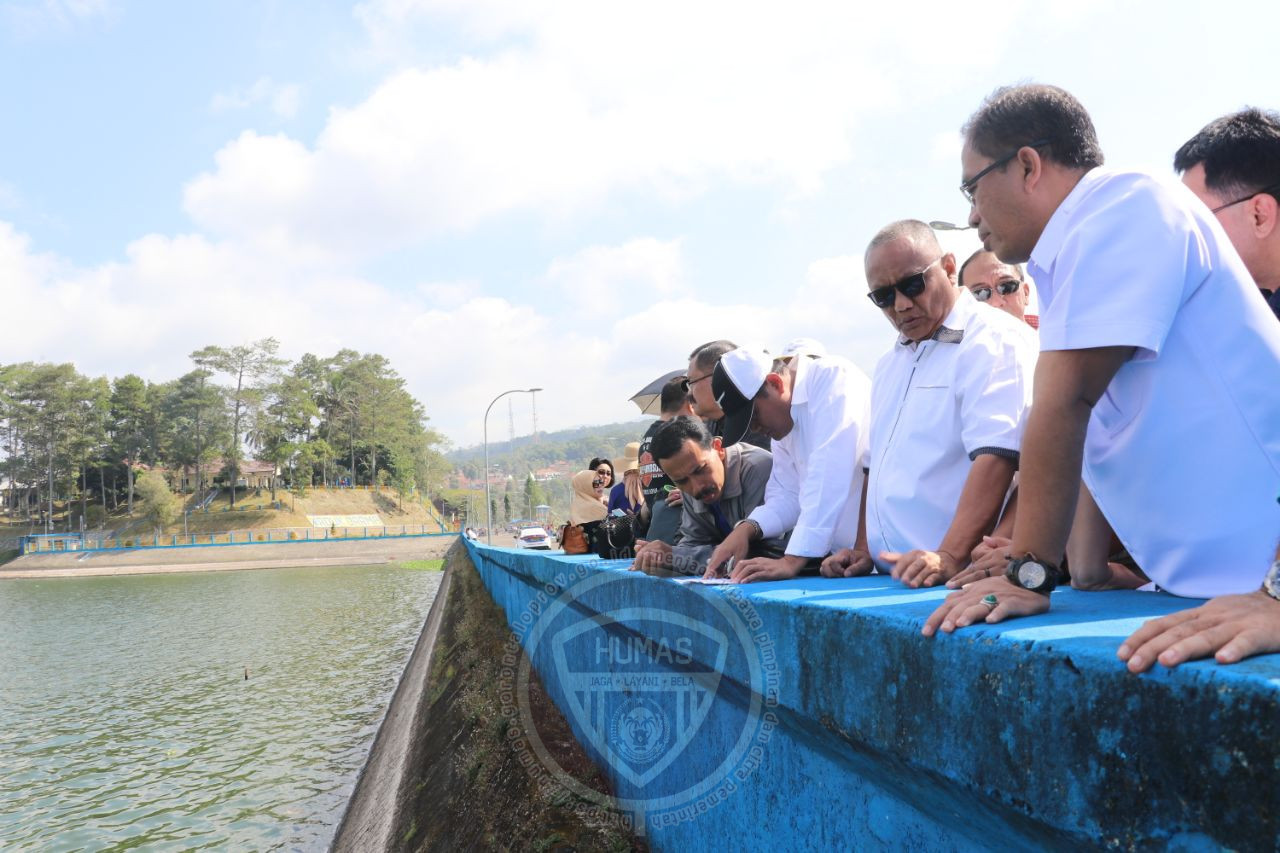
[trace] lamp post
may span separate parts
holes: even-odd
[[[494,404],[501,398],[514,393],[528,393],[533,394],[544,389],[538,388],[529,389],[513,389],[503,392],[495,397],[486,409],[483,426],[484,446],[484,457],[485,463],[484,474],[486,505],[486,513],[487,525],[486,530],[487,544],[492,545],[492,505],[490,493],[489,475],[490,477],[487,437],[487,418]]]

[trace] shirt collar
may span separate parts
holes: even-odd
[[[808,395],[807,378],[810,366],[814,359],[802,354],[799,354],[792,358],[790,365],[794,366],[795,374],[791,392],[791,406],[807,404]]]
[[[951,310],[944,320],[927,340],[955,344],[961,343],[964,337],[965,327],[974,307],[978,304],[968,288],[957,288],[960,292]],[[915,347],[918,343],[904,336],[900,335],[897,341],[899,346],[910,347]]]
[[[1101,167],[1097,167],[1086,172],[1067,196],[1058,206],[1047,223],[1030,255],[1030,263],[1041,270],[1046,271],[1051,269],[1066,237],[1068,222],[1073,212],[1090,192],[1093,186],[1107,174],[1107,170]]]

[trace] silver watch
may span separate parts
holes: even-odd
[[[1275,599],[1280,600],[1280,560],[1276,560],[1269,569],[1262,584],[1262,590]]]

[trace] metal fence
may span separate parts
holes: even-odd
[[[314,541],[352,540],[433,535],[440,535],[447,532],[438,524],[415,524],[354,527],[340,526],[252,529],[207,533],[144,535],[131,535],[115,538],[66,536],[48,537],[37,536],[21,537],[23,554],[48,553],[70,551],[90,551],[153,548],[237,545]]]

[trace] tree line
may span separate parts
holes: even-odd
[[[52,512],[55,499],[78,502],[81,518],[92,518],[91,506],[99,506],[103,515],[124,505],[132,515],[137,468],[193,472],[196,494],[203,494],[215,481],[228,487],[233,507],[246,454],[275,465],[285,486],[295,489],[344,480],[353,485],[392,484],[403,494],[437,484],[449,467],[441,454],[445,439],[427,426],[425,411],[384,356],[344,349],[327,359],[308,354],[291,364],[277,355],[278,341],[270,338],[233,347],[207,346],[190,353],[193,369],[172,381],[155,383],[130,374],[112,380],[82,376],[72,364],[25,363],[0,365],[0,475],[6,482],[9,505],[29,517]],[[218,459],[224,464],[210,478],[205,470]]]

